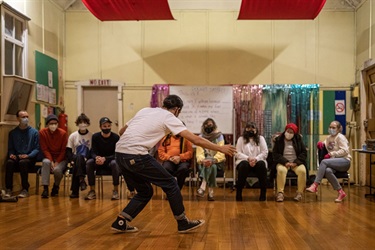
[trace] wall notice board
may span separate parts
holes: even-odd
[[[208,118],[214,119],[220,131],[225,134],[233,134],[233,93],[232,86],[170,86],[169,93],[177,95],[183,100],[184,104],[182,111],[179,116],[179,117],[186,125],[190,131],[197,134],[201,132],[201,126],[204,120]]]

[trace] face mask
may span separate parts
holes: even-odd
[[[204,131],[208,134],[209,134],[214,130],[213,127],[209,126],[209,127],[204,128]]]
[[[88,126],[89,125],[85,123],[81,123],[78,125],[80,131],[81,130],[86,130]]]
[[[247,131],[245,132],[245,136],[246,136],[250,138],[250,137],[254,137],[255,135],[254,131]]]
[[[337,130],[335,129],[328,129],[328,133],[333,136],[335,136],[337,134]]]
[[[52,125],[48,125],[48,128],[51,129],[49,130],[53,132],[56,131],[57,127],[57,124],[50,124]]]
[[[102,129],[101,131],[105,134],[109,134],[111,131],[111,129]]]
[[[21,118],[20,124],[21,123],[23,125],[28,125],[29,121],[29,120],[26,116],[25,118]]]
[[[286,139],[289,140],[291,140],[294,136],[294,134],[288,132],[284,132],[286,133],[284,134]]]

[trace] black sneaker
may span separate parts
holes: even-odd
[[[178,224],[178,232],[181,233],[185,233],[195,229],[203,225],[206,222],[203,220],[189,220],[186,216],[185,218],[181,220],[177,220]]]
[[[117,217],[116,221],[112,223],[111,229],[114,231],[121,233],[130,233],[137,232],[139,228],[131,226],[127,224],[126,220],[120,217]]]
[[[51,197],[53,197],[58,196],[59,188],[59,186],[54,185],[51,192]]]
[[[71,193],[70,198],[79,198],[79,194]]]
[[[80,187],[81,191],[83,191],[87,189],[87,185],[85,181],[86,180],[82,180],[81,182],[80,180]]]
[[[48,194],[48,189],[44,189],[41,195],[42,198],[48,198],[49,197]]]

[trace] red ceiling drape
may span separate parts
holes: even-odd
[[[238,20],[273,20],[308,19],[315,19],[325,4],[326,0],[242,0],[240,11],[238,18]]]
[[[172,20],[174,19],[171,13],[168,2],[167,0],[82,0],[82,1],[91,13],[101,21],[110,21],[133,20]]]

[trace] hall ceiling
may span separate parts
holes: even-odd
[[[169,5],[171,10],[231,10],[235,10],[239,11],[241,4],[241,0],[168,0]],[[327,0],[323,10],[332,10],[353,11],[365,0]],[[65,11],[86,10],[86,8],[81,0],[48,0],[55,3],[59,6]]]

